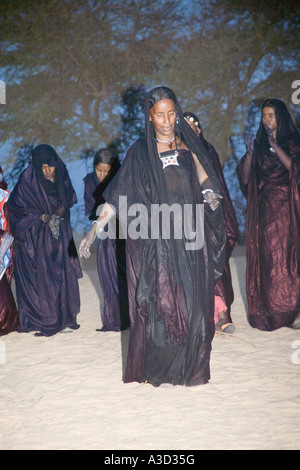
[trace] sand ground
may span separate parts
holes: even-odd
[[[122,384],[122,371],[129,332],[115,333],[101,333],[94,331],[101,326],[99,311],[103,302],[99,284],[94,256],[83,263],[84,277],[80,281],[82,308],[78,318],[81,328],[71,333],[61,333],[51,338],[35,337],[32,333],[24,334],[13,333],[0,339],[0,383],[1,387],[0,406],[0,448],[9,450],[22,449],[78,450],[83,449],[114,450],[144,450],[285,449],[300,449],[300,332],[286,328],[271,333],[261,332],[250,327],[247,323],[245,301],[245,255],[243,247],[237,247],[231,260],[231,266],[235,296],[232,313],[237,332],[232,337],[222,336],[214,338],[211,362],[211,380],[209,384],[193,388],[168,386],[155,388],[147,384]]]

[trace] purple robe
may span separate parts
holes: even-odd
[[[11,261],[2,278],[0,281],[0,336],[6,335],[18,329],[20,325],[15,300],[12,293],[11,287],[11,283],[13,272],[13,247],[11,247]],[[0,229],[0,247],[6,232],[12,235],[12,233],[7,203],[5,203],[3,209],[3,213],[6,220],[5,230]],[[3,174],[0,166],[0,188],[6,191],[7,186],[3,178]]]
[[[249,322],[252,326],[265,331],[271,331],[285,326],[290,328],[300,312],[300,279],[298,269],[300,257],[300,237],[299,233],[300,223],[300,205],[299,194],[296,183],[296,176],[300,159],[300,141],[298,132],[293,132],[282,147],[292,160],[289,172],[277,156],[268,149],[262,149],[256,141],[248,186],[243,183],[243,170],[246,154],[242,159],[237,169],[242,191],[247,199],[246,241],[247,255],[246,287],[247,293]]]
[[[129,326],[128,301],[126,273],[125,250],[125,240],[105,238],[107,239],[100,239],[97,252],[97,266],[99,278],[103,294],[104,304],[101,313],[103,331],[119,331],[125,329]],[[99,180],[94,172],[87,175],[84,179],[84,189],[85,212],[87,217],[96,212],[95,209],[99,204],[104,203],[102,196],[97,189],[99,189]]]
[[[40,145],[34,151],[33,162],[21,175],[10,197],[9,204],[12,226],[15,239],[15,278],[20,321],[21,325],[20,332],[38,331],[40,335],[51,336],[68,327],[72,329],[79,328],[76,318],[80,310],[80,301],[78,280],[82,275],[81,269],[72,233],[70,222],[70,209],[77,201],[75,192],[73,188],[65,165],[52,148],[48,146]],[[45,181],[34,163],[39,156],[46,160],[49,152],[53,161],[52,165],[56,166],[56,186]],[[53,236],[47,223],[43,223],[40,219],[41,215],[46,214],[52,215],[59,211],[64,206],[63,219],[60,223],[60,233],[57,241]]]

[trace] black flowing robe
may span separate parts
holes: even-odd
[[[247,259],[246,284],[249,322],[252,326],[265,331],[271,331],[285,326],[290,328],[300,312],[300,281],[299,272],[300,250],[300,201],[296,181],[296,177],[300,160],[300,140],[298,132],[293,132],[287,139],[282,148],[292,159],[290,170],[288,171],[277,156],[267,148],[260,146],[255,142],[254,152],[248,186],[243,183],[243,169],[246,155],[242,158],[237,170],[242,192],[247,199],[246,239]]]
[[[13,273],[13,244],[11,247],[11,261],[2,278],[0,281],[0,336],[6,335],[18,329],[20,325],[18,315],[17,308],[11,288],[11,284]],[[3,213],[6,220],[5,230],[0,229],[0,247],[7,232],[11,236],[12,232],[7,202],[5,203],[3,209]],[[7,191],[7,186],[3,178],[3,174],[0,166],[0,188]]]
[[[77,201],[66,167],[60,158],[55,153],[53,160],[56,167],[57,183],[57,191],[54,187],[48,192],[49,183],[43,180],[41,175],[33,163],[22,173],[9,199],[9,206],[13,231],[15,239],[15,276],[18,306],[21,325],[20,332],[36,331],[45,336],[51,336],[68,327],[72,329],[79,328],[76,318],[80,310],[80,300],[78,280],[82,275],[81,269],[72,233],[70,222],[70,209]],[[39,220],[41,215],[46,214],[53,215],[64,206],[63,219],[60,223],[60,234],[58,240],[54,239],[48,225]],[[37,146],[37,151],[48,153],[53,154],[54,150],[48,146]]]
[[[113,239],[108,237],[104,239],[100,239],[97,252],[97,266],[99,278],[103,294],[104,304],[101,313],[103,331],[119,331],[127,328],[129,324],[128,301],[126,271],[125,246],[125,239]],[[91,220],[96,220],[96,214],[98,206],[105,202],[102,196],[103,191],[107,185],[99,182],[95,172],[91,172],[84,179],[84,189],[85,213]]]
[[[227,308],[225,315],[225,320],[228,322],[232,322],[231,313],[231,306],[234,301],[234,292],[233,290],[231,273],[229,261],[235,246],[239,239],[239,229],[234,208],[228,188],[226,183],[218,154],[214,147],[202,137],[203,142],[220,182],[220,187],[223,198],[222,203],[227,240],[226,245],[226,259],[223,273],[218,282],[215,289],[215,295],[221,297]]]
[[[185,385],[189,386],[207,383],[210,377],[210,369],[209,365],[212,341],[214,334],[214,292],[215,284],[222,273],[224,266],[226,237],[221,206],[214,212],[205,206],[205,215],[203,228],[204,240],[203,248],[196,250],[187,250],[185,236],[178,240],[174,237],[153,239],[149,236],[135,239],[129,236],[126,240],[127,254],[127,273],[130,319],[130,340],[124,382],[148,382],[156,386],[166,382],[175,385]],[[196,166],[190,151],[179,149],[178,166],[172,165],[163,170],[161,162],[157,154],[156,143],[151,134],[149,115],[145,110],[147,139],[141,138],[129,149],[118,173],[104,193],[105,200],[117,210],[120,219],[129,229],[133,219],[127,216],[127,212],[119,209],[119,196],[126,196],[128,209],[134,204],[142,204],[150,215],[152,204],[190,204],[195,210],[196,204],[203,204],[202,192],[197,176]],[[193,132],[185,121],[177,103],[177,114],[181,128],[214,184],[213,188],[218,190],[217,178],[207,157]]]

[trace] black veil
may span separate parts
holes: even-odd
[[[267,99],[263,104],[261,110],[266,107],[270,107],[274,108],[277,125],[277,130],[276,137],[277,143],[281,146],[285,144],[288,139],[293,133],[298,132],[293,122],[289,112],[284,102],[278,99]],[[270,151],[270,146],[267,133],[261,118],[260,124],[256,136],[256,140],[258,145],[262,151],[269,153]]]

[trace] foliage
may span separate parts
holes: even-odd
[[[216,147],[223,165],[228,161],[231,189],[236,198],[240,198],[237,180],[234,176],[234,169],[244,151],[243,136],[245,131],[256,132],[261,104],[266,97],[281,98],[286,102],[294,118],[299,119],[299,110],[291,102],[293,80],[299,79],[299,3],[279,0],[203,0],[191,3],[184,0],[2,0],[0,4],[0,77],[6,84],[6,105],[0,105],[0,143],[12,142],[13,146],[6,162],[6,168],[15,163],[17,149],[22,147],[11,177],[21,168],[20,155],[27,161],[25,149],[38,143],[48,143],[57,148],[65,161],[83,156],[87,157],[99,147],[109,147],[116,151],[122,159],[127,149],[143,131],[143,99],[147,89],[158,84],[165,84],[174,89],[184,110],[192,111],[199,116],[206,138]]]
[[[15,139],[17,145],[22,141],[26,143],[46,142],[72,153],[86,147],[106,146],[119,137],[121,120],[120,107],[122,96],[128,88],[144,82],[157,68],[161,54],[165,49],[164,43],[173,38],[177,20],[176,14],[168,15],[177,1],[139,0],[122,1],[118,0],[82,1],[56,0],[39,2],[29,0],[25,1],[5,1],[0,4],[1,42],[0,64],[4,68],[7,87],[7,105],[1,108],[0,140],[4,141],[9,138]]]
[[[299,33],[299,4],[279,1],[271,2],[222,0],[200,2],[206,5],[200,17],[197,11],[190,20],[191,36],[188,40],[183,37],[174,54],[166,54],[162,76],[166,71],[174,89],[179,92],[185,109],[197,113],[207,137],[219,150],[223,165],[232,154],[231,137],[242,136],[248,123],[254,117],[249,112],[257,112],[263,101],[268,97],[280,98],[284,100],[295,118],[296,109],[291,104],[292,82],[298,77],[300,48]],[[253,102],[258,106],[252,107]]]

